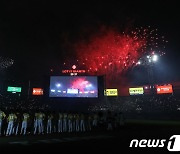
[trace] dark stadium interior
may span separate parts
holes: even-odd
[[[61,1],[57,2],[47,1],[4,1],[0,2],[0,152],[5,153],[74,153],[152,153],[168,153],[172,151],[180,152],[180,73],[179,69],[180,63],[180,29],[180,6],[177,0],[171,1],[167,0],[137,1],[130,0],[113,2],[107,1]]]

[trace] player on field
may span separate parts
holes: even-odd
[[[84,122],[85,118],[84,114],[81,114],[80,117],[80,131],[83,132],[81,131],[85,132],[85,120]]]
[[[47,118],[48,118],[47,125],[47,134],[50,133],[51,135],[52,131],[52,123],[53,115],[51,114],[49,114]]]
[[[79,123],[80,118],[79,114],[76,114],[76,132],[79,132],[80,128]]]
[[[73,127],[72,124],[73,115],[70,113],[68,115],[68,131],[71,132],[72,132]]]
[[[16,115],[11,112],[8,117],[7,119],[8,123],[8,128],[7,129],[6,136],[8,136],[12,135],[13,131],[14,122],[17,118]]]
[[[58,126],[58,133],[63,132],[63,114],[61,113],[59,113]]]
[[[66,132],[67,130],[67,113],[64,113],[63,116],[63,132]]]
[[[45,117],[45,114],[41,112],[38,114],[38,124],[39,134],[43,134],[44,132],[44,128],[43,121]]]
[[[21,133],[20,134],[26,135],[27,128],[29,117],[30,117],[28,113],[24,113],[23,115],[23,119],[21,129]]]
[[[2,129],[3,121],[6,116],[4,112],[0,109],[0,137],[2,133]]]

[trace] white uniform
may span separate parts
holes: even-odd
[[[23,115],[23,119],[21,129],[21,135],[23,133],[24,136],[26,133],[27,127],[27,123],[29,116],[29,114],[25,113]],[[24,130],[24,134],[23,132]]]

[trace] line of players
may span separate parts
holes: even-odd
[[[97,127],[98,118],[97,114],[85,116],[85,114],[58,113],[58,115],[53,114],[49,112],[46,115],[42,112],[37,112],[33,115],[31,115],[25,112],[26,113],[19,114],[21,113],[15,113],[11,112],[7,116],[4,112],[0,110],[0,136],[3,135],[9,136],[12,135],[18,135],[20,134],[25,135],[29,132],[31,132],[31,134],[42,134],[46,133],[49,134],[55,132],[61,133],[62,132],[80,132],[91,131],[92,127]],[[31,124],[30,128],[31,127],[29,131],[27,130]],[[6,128],[4,129],[2,131],[2,128]],[[57,115],[57,119],[56,116],[56,115]]]

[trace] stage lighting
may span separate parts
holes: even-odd
[[[152,59],[155,63],[158,59],[158,56],[157,55],[153,55],[152,58]]]
[[[148,54],[147,56],[148,60],[150,57]]]
[[[55,92],[55,90],[53,89],[51,89],[51,92]]]

